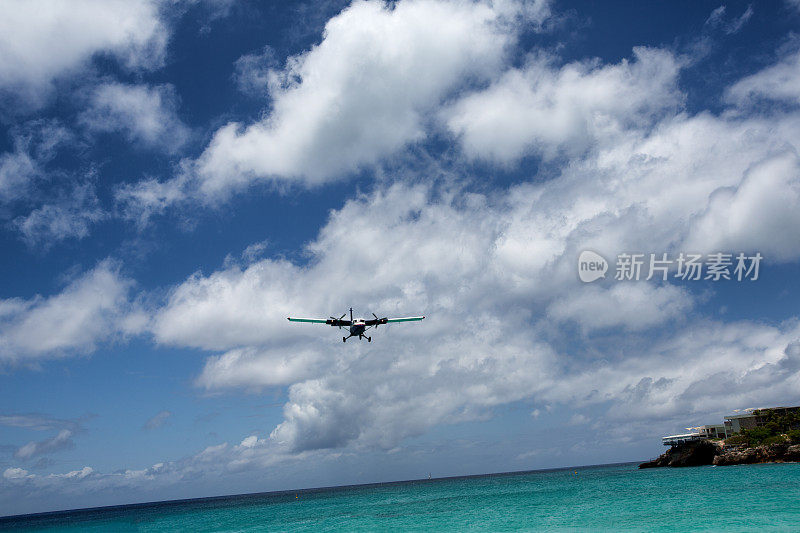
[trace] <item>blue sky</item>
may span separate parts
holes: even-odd
[[[240,0],[40,1],[10,1],[0,24],[0,411],[0,514],[281,489],[637,460],[658,454],[660,435],[718,420],[735,409],[800,402],[800,327],[797,315],[800,206],[800,8],[796,2],[629,3],[418,0],[383,2],[262,3]],[[680,281],[672,268],[668,280],[614,281],[615,260],[620,253],[667,254],[674,260],[681,253],[763,254],[758,280]],[[352,305],[358,314],[427,315],[425,322],[379,328],[371,343],[338,342],[339,332],[323,326],[288,324],[284,317],[340,314]],[[578,277],[578,255],[592,249],[611,264],[607,278],[583,284]]]

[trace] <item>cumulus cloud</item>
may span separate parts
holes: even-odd
[[[552,401],[569,402],[575,407],[610,400],[616,406],[606,415],[613,419],[662,419],[674,414],[729,411],[735,406],[780,404],[788,398],[797,398],[794,389],[800,379],[796,366],[796,358],[791,349],[800,334],[797,319],[792,319],[776,327],[743,321],[738,323],[701,322],[679,330],[656,342],[648,340],[640,346],[628,346],[630,352],[613,360],[600,361],[591,367],[553,383],[546,396]]]
[[[557,352],[546,340],[551,329],[540,310],[549,309],[559,319],[579,320],[586,333],[599,328],[648,331],[693,310],[693,296],[673,286],[618,286],[606,291],[579,284],[573,269],[579,248],[594,243],[617,251],[633,245],[670,247],[675,234],[655,227],[662,222],[674,228],[704,209],[704,201],[688,202],[671,187],[684,187],[683,182],[663,183],[662,202],[648,206],[648,189],[617,206],[611,199],[621,196],[616,182],[624,176],[640,185],[651,180],[652,165],[632,175],[627,165],[605,176],[614,186],[603,192],[603,188],[564,187],[570,182],[586,183],[581,167],[547,184],[518,186],[494,204],[481,195],[433,192],[428,187],[397,185],[346,205],[332,217],[308,250],[313,255],[307,267],[267,259],[244,266],[232,265],[208,276],[197,274],[176,288],[153,324],[158,342],[227,352],[208,359],[197,384],[208,388],[290,386],[283,422],[272,432],[272,439],[295,451],[343,446],[353,442],[390,448],[407,436],[420,434],[432,425],[486,417],[494,406],[527,398],[571,400],[554,393],[553,383],[579,378],[563,373]],[[424,313],[430,317],[426,323],[376,332],[381,342],[371,345],[367,356],[364,347],[331,343],[331,331],[286,323],[285,316],[295,314],[326,316],[343,303],[383,314]],[[648,375],[643,363],[624,382],[632,388]],[[680,143],[661,155],[660,161],[684,157]],[[360,227],[360,246],[352,246],[351,228]],[[568,365],[584,365],[568,352],[560,355]],[[685,116],[680,123],[684,134],[697,126]],[[742,159],[736,172],[742,177],[749,165]],[[690,349],[677,356],[682,362],[695,356]],[[704,152],[710,166],[721,155]],[[596,311],[584,317],[578,311],[585,308]],[[633,184],[621,194],[634,194]],[[617,398],[629,394],[617,389]]]
[[[579,155],[597,142],[612,143],[633,127],[649,126],[666,111],[676,109],[682,101],[682,93],[676,88],[680,64],[670,52],[656,49],[634,48],[634,61],[625,60],[615,65],[602,65],[595,61],[570,63],[559,68],[553,64],[554,58],[543,56],[532,57],[524,68],[510,70],[487,88],[460,99],[441,113],[450,131],[458,137],[467,155],[507,163],[529,153],[535,153],[549,159],[561,153],[571,156]]]
[[[118,494],[121,489],[145,498],[159,489],[184,482],[196,486],[199,482],[213,479],[214,486],[218,486],[221,474],[232,474],[257,468],[266,468],[279,463],[290,463],[312,457],[311,453],[291,455],[279,449],[269,440],[250,435],[237,445],[230,445],[226,442],[210,446],[198,452],[176,460],[159,462],[144,468],[130,468],[109,472],[98,471],[89,466],[61,473],[35,474],[18,466],[6,468],[0,481],[0,500],[7,500],[11,494],[18,496],[22,495],[41,501],[49,497],[82,494]],[[316,453],[317,458],[324,461],[326,457]],[[112,497],[109,503],[120,503]]]
[[[12,0],[5,3],[0,28],[0,87],[34,100],[39,99],[55,77],[77,71],[97,54],[108,54],[118,59],[122,65],[130,69],[151,68],[162,64],[167,38],[167,32],[159,17],[158,2],[149,0],[77,0],[68,4],[51,0]]]
[[[274,385],[280,385],[295,382],[319,373],[321,368],[325,366],[318,358],[319,349],[303,349],[295,346],[290,352],[283,348],[276,349],[248,347],[229,351],[219,356],[213,356],[208,358],[200,375],[197,380],[198,384],[209,389],[233,387],[251,387],[256,389]]]
[[[727,247],[763,249],[771,262],[797,261],[800,249],[791,229],[796,226],[797,141],[800,137],[800,118],[794,111],[768,118],[735,112],[686,114],[679,111],[682,96],[674,85],[680,61],[664,50],[637,49],[634,60],[613,65],[578,63],[558,67],[546,60],[509,71],[493,84],[454,103],[448,112],[494,94],[516,77],[522,99],[498,107],[497,127],[481,130],[480,142],[469,148],[467,121],[459,131],[466,152],[508,163],[529,152],[549,156],[563,152],[571,160],[548,181],[534,180],[480,195],[464,179],[424,180],[414,175],[381,184],[336,210],[305,250],[307,262],[249,257],[241,263],[231,259],[213,273],[198,272],[171,289],[149,325],[157,343],[211,351],[196,382],[206,389],[285,387],[288,393],[281,420],[266,439],[250,434],[237,445],[218,444],[186,460],[107,476],[89,473],[85,479],[102,487],[142,480],[175,479],[200,469],[234,469],[289,460],[327,448],[392,448],[436,425],[489,418],[498,406],[525,401],[534,412],[555,404],[595,408],[605,419],[653,421],[683,413],[700,413],[796,398],[800,367],[797,348],[800,331],[795,318],[772,326],[748,321],[726,324],[703,317],[695,304],[696,292],[667,283],[584,285],[577,278],[574,265],[581,249],[593,249],[610,258],[623,251],[657,252],[690,251],[709,253]],[[495,31],[499,15],[485,4],[399,2],[394,9],[359,2],[330,23],[320,46],[290,62],[283,74],[299,73],[299,80],[281,80],[271,118],[245,129],[221,130],[198,164],[209,163],[216,143],[229,142],[224,155],[242,162],[236,177],[207,174],[206,191],[216,191],[277,173],[266,158],[257,169],[251,159],[264,138],[283,143],[292,105],[320,86],[312,74],[330,73],[345,86],[355,83],[346,65],[316,65],[327,46],[352,44],[338,25],[363,29],[350,37],[360,51],[366,30],[350,19],[366,16],[391,37],[395,25],[424,5],[456,14],[455,23],[475,22],[479,42],[469,54],[482,52],[482,38]],[[427,314],[425,322],[381,327],[370,344],[339,343],[336,329],[285,321],[290,314],[327,316],[352,305],[362,314]],[[331,172],[369,163],[424,134],[428,105],[446,97],[449,85],[429,83],[428,90],[399,101],[400,133],[391,144],[381,140],[368,154],[345,153]],[[328,180],[321,137],[311,135],[288,147],[312,146],[320,159],[299,162],[281,152],[281,172],[311,180]],[[506,124],[528,111],[540,111],[558,127],[552,136],[540,127],[528,130],[512,151],[500,151]],[[184,184],[152,181],[126,191],[133,197],[162,206],[179,197]],[[480,67],[464,74],[458,45],[451,68],[463,76],[499,71],[505,41],[475,59]],[[311,112],[312,130],[349,125],[341,136],[355,143],[364,132],[380,137],[370,122],[342,124],[335,107],[330,124]],[[0,316],[16,327],[37,304],[47,308],[51,299],[0,301]],[[392,56],[431,68],[436,65],[413,46]],[[382,121],[396,116],[369,93],[364,101]],[[369,53],[363,58],[366,71],[382,64]],[[92,339],[60,343],[67,346],[92,344]],[[599,87],[595,100],[585,87]],[[409,65],[403,76],[417,74]]]
[[[443,270],[450,268],[453,277],[462,272],[466,278],[486,263],[479,257],[491,243],[493,225],[498,220],[469,219],[473,213],[460,211],[452,204],[426,205],[431,191],[424,186],[411,187],[395,185],[368,200],[348,202],[322,231],[318,240],[309,245],[308,251],[316,257],[315,266],[306,270],[287,261],[261,260],[244,267],[236,264],[208,276],[196,274],[171,292],[167,306],[159,313],[154,325],[154,334],[159,342],[193,345],[200,348],[225,350],[264,344],[271,340],[295,338],[299,330],[285,320],[291,313],[324,314],[350,300],[355,306],[368,304],[383,312],[408,312],[397,298],[398,282],[407,295],[416,299],[402,304],[425,306],[424,277],[440,277]],[[342,246],[351,239],[346,229],[354,221],[360,229],[359,246]],[[463,251],[454,254],[447,249],[457,242]],[[435,297],[442,295],[446,289],[436,288]],[[372,283],[362,283],[359,276],[366,276]],[[322,302],[313,294],[328,295]],[[338,290],[331,293],[333,279]],[[315,333],[300,329],[312,338]],[[484,201],[477,196],[473,199],[479,204]],[[350,274],[344,276],[343,269],[351,269]]]
[[[605,417],[616,420],[662,420],[680,413],[704,413],[728,410],[731,406],[780,402],[792,397],[800,376],[786,349],[800,333],[795,322],[776,329],[748,323],[727,325],[711,323],[697,327],[683,328],[655,343],[624,343],[626,353],[602,352],[605,360],[590,362],[568,352],[547,356],[544,347],[525,348],[525,338],[495,350],[490,343],[466,346],[444,342],[443,349],[417,355],[392,348],[392,355],[371,352],[372,357],[391,360],[355,366],[320,379],[302,381],[292,386],[282,422],[270,436],[276,441],[295,450],[341,447],[354,443],[388,449],[434,425],[479,419],[490,414],[492,407],[524,399],[541,404],[568,404],[572,407],[611,405]]]
[[[687,249],[694,249],[702,245],[715,247],[720,250],[746,250],[762,252],[773,258],[784,260],[796,259],[800,253],[800,238],[786,229],[800,226],[800,213],[797,208],[800,204],[800,157],[792,150],[766,158],[747,170],[742,180],[737,186],[722,188],[710,196],[707,211],[699,218],[687,240]]]
[[[177,116],[178,100],[174,87],[168,84],[159,86],[131,85],[119,83],[103,83],[96,88],[90,100],[90,108],[82,114],[81,121],[93,132],[121,132],[132,142],[141,144],[145,146],[173,152],[181,148],[189,138],[190,132]]]
[[[3,476],[6,480],[10,480],[23,479],[29,476],[28,471],[24,469],[16,467],[12,467],[5,470]]]
[[[213,197],[256,180],[287,180],[318,184],[371,164],[406,145],[425,138],[426,115],[453,89],[469,80],[484,79],[498,69],[515,32],[511,28],[523,13],[515,2],[459,2],[439,0],[403,0],[390,6],[379,2],[355,2],[326,24],[321,43],[303,54],[289,58],[283,70],[270,70],[265,75],[258,61],[254,63],[268,83],[272,109],[263,120],[247,126],[234,122],[220,128],[196,164],[202,194]],[[536,16],[542,16],[547,7],[539,1]]]
[[[294,453],[351,446],[389,449],[435,425],[487,418],[497,406],[518,401],[542,405],[609,406],[608,416],[656,418],[790,398],[799,378],[792,351],[800,331],[793,320],[773,327],[752,323],[723,324],[702,318],[693,288],[652,281],[634,285],[608,280],[598,286],[581,284],[575,270],[579,251],[591,248],[610,258],[621,252],[716,252],[721,247],[736,247],[731,252],[759,247],[771,262],[797,261],[800,249],[791,231],[797,209],[795,143],[800,136],[800,117],[792,112],[776,117],[673,113],[639,122],[620,120],[618,135],[581,152],[550,181],[531,181],[488,194],[478,194],[458,180],[411,186],[412,179],[386,184],[332,212],[316,239],[306,246],[308,261],[300,264],[274,258],[240,264],[232,261],[208,275],[196,273],[172,290],[151,324],[157,342],[218,352],[209,357],[196,383],[208,389],[289,387],[283,421],[272,430],[269,442]],[[336,342],[336,332],[322,326],[290,324],[284,318],[292,314],[325,316],[351,305],[364,314],[427,314],[426,322],[377,330],[378,343],[351,346]],[[553,327],[553,320],[579,325],[578,335],[569,336],[570,328]],[[728,221],[734,215],[748,220],[755,227]],[[720,194],[734,195],[716,205]],[[713,401],[705,390],[717,390]],[[584,75],[604,70],[598,65]],[[661,56],[663,64],[677,63]]]
[[[687,290],[670,285],[659,287],[653,283],[618,283],[608,289],[592,286],[557,300],[549,307],[550,316],[563,321],[570,320],[576,322],[586,331],[607,328],[618,328],[624,330],[639,330],[668,323],[671,319],[682,318],[690,311],[693,305],[693,299]]]
[[[75,479],[83,479],[93,474],[94,473],[94,469],[85,465],[82,469],[68,472],[63,474],[52,474],[48,477],[54,478]]]
[[[70,283],[61,293],[46,297],[39,296],[29,299],[13,298],[0,301],[0,362],[16,363],[75,352],[85,352],[93,350],[97,342],[135,331],[142,327],[141,318],[131,307],[127,296],[133,283],[119,274],[117,265],[108,259]]]
[[[800,103],[800,50],[788,53],[777,63],[739,81],[726,90],[725,97],[726,101],[739,105],[748,105],[765,99],[783,101],[795,104]]]

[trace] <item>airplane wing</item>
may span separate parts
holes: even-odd
[[[416,317],[385,318],[387,317],[367,320],[365,322],[365,326],[375,326],[395,322],[418,321],[423,320],[426,316],[418,316]]]
[[[306,318],[286,317],[290,321],[299,322],[314,323],[318,323],[327,324],[333,326],[350,326],[352,322],[348,320],[332,319],[324,319]]]
[[[387,323],[400,322],[415,321],[419,321],[423,320],[426,316],[418,316],[416,317],[409,317],[391,318],[387,318],[386,321]]]

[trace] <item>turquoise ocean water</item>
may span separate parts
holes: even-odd
[[[404,531],[454,531],[477,530],[500,531],[614,531],[625,530],[650,531],[800,531],[800,463],[640,470],[633,464],[442,479],[277,493],[269,493],[65,512],[0,519],[0,529],[67,531]]]

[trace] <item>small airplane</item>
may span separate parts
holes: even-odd
[[[360,339],[366,338],[371,343],[371,337],[365,335],[365,331],[373,327],[377,328],[378,325],[396,322],[419,321],[423,320],[425,316],[390,318],[380,318],[372,312],[374,319],[353,318],[353,309],[350,307],[350,320],[343,320],[347,313],[338,318],[331,317],[327,319],[300,318],[288,317],[289,321],[297,322],[318,323],[322,323],[336,327],[342,328],[343,326],[349,328],[349,335],[343,338],[344,343],[348,338],[356,336]]]

